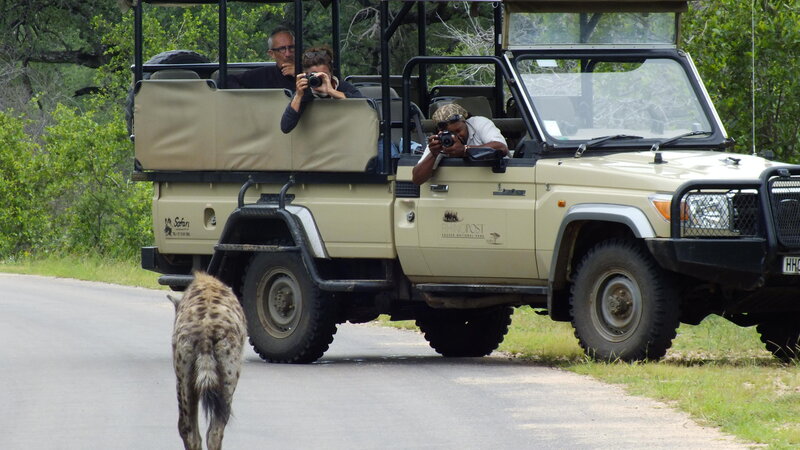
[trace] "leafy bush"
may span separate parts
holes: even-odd
[[[79,253],[92,252],[115,257],[132,257],[140,247],[152,241],[149,211],[150,185],[132,183],[130,177],[133,165],[132,146],[127,139],[123,121],[117,112],[101,120],[97,111],[82,112],[59,104],[51,116],[53,124],[45,128],[39,143],[25,133],[26,120],[11,113],[0,113],[0,201],[4,206],[0,211],[0,258],[35,253]]]
[[[93,250],[109,256],[131,256],[142,246],[152,241],[149,217],[149,185],[132,183],[130,176],[133,165],[132,145],[126,138],[124,122],[117,111],[101,121],[93,110],[82,114],[74,109],[59,105],[53,113],[54,125],[47,128],[43,140],[43,159],[50,175],[45,191],[52,215],[53,249],[82,252]]]
[[[40,207],[38,190],[41,186],[41,168],[39,158],[39,146],[25,133],[25,127],[29,122],[22,117],[15,117],[13,112],[0,112],[0,205],[0,256],[28,252],[44,238],[42,231],[48,219]]]

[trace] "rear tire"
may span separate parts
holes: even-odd
[[[416,320],[416,324],[421,330],[432,348],[445,357],[480,357],[488,355],[499,346],[508,330],[513,311],[511,307],[496,307],[479,310],[433,310]]]
[[[800,361],[800,318],[791,316],[769,320],[757,325],[757,330],[760,334],[761,341],[765,344],[766,348],[782,361],[788,363],[793,361]]]
[[[618,359],[625,361],[656,360],[662,357],[671,344],[679,324],[679,302],[666,273],[661,269],[642,245],[630,240],[613,239],[599,244],[587,252],[577,269],[570,300],[573,327],[580,344],[588,356],[601,361],[612,361]]]
[[[312,282],[298,253],[262,253],[253,257],[245,275],[243,291],[243,303],[251,343],[254,349],[265,361],[277,363],[310,363],[320,358],[328,348],[336,331],[336,305],[330,295],[322,292]]]

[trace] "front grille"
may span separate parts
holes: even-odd
[[[778,240],[781,244],[787,247],[800,247],[800,177],[796,176],[794,177],[788,177],[774,178],[769,181],[769,191],[771,199],[772,210],[772,214]]]
[[[683,197],[681,203],[681,237],[708,238],[743,237],[751,237],[759,235],[760,228],[759,213],[759,200],[757,191],[753,189],[731,189],[727,190],[713,189],[697,189],[687,192]]]

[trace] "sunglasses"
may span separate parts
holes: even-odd
[[[303,58],[308,59],[314,58],[317,57],[327,57],[329,53],[323,50],[319,50],[321,51],[307,51],[303,54]]]
[[[450,124],[465,120],[464,116],[463,116],[459,114],[456,114],[451,116],[444,120],[437,123],[437,126],[440,131],[445,130],[448,126]]]
[[[286,45],[288,46],[283,46],[275,48],[271,48],[270,51],[276,52],[283,53],[294,51],[295,47],[294,45]]]

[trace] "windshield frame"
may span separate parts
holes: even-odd
[[[529,111],[535,125],[538,141],[543,143],[542,148],[545,152],[556,150],[575,150],[583,143],[602,136],[592,136],[585,139],[570,139],[566,140],[556,139],[547,132],[542,116],[536,108],[525,84],[519,66],[521,62],[539,59],[552,60],[600,59],[604,62],[634,62],[646,59],[668,59],[676,62],[682,70],[710,127],[711,134],[705,137],[688,138],[670,145],[670,149],[693,148],[710,148],[717,149],[729,146],[730,141],[695,67],[690,57],[682,51],[674,49],[632,49],[628,50],[618,49],[609,50],[605,49],[528,49],[509,50],[506,56],[520,90],[524,105],[519,105]],[[613,147],[618,150],[627,149],[646,149],[667,137],[648,137],[639,140],[610,142],[597,148]]]

